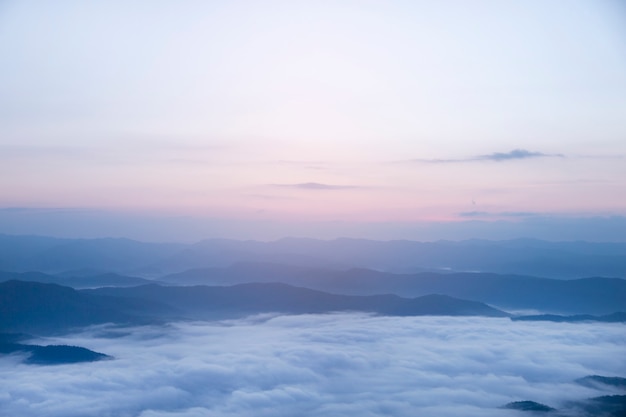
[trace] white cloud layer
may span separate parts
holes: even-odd
[[[98,327],[84,333],[37,342],[80,345],[115,356],[115,360],[84,364],[52,366],[23,365],[16,356],[0,357],[0,409],[3,415],[49,417],[107,416],[114,417],[338,416],[515,416],[517,412],[498,409],[500,405],[519,400],[533,400],[559,408],[567,401],[607,394],[571,383],[574,379],[592,374],[626,376],[626,333],[622,324],[579,324],[512,322],[507,319],[428,317],[379,317],[355,314],[335,315],[259,316],[240,321],[172,324],[166,327],[147,327],[128,329]]]

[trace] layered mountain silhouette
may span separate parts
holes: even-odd
[[[407,297],[413,297],[435,293],[484,302],[505,309],[528,309],[561,314],[590,314],[603,315],[626,310],[626,280],[617,278],[605,278],[599,277],[565,280],[487,273],[438,273],[396,274],[357,268],[341,271],[262,263],[242,263],[223,268],[194,269],[180,273],[164,276],[160,280],[178,284],[200,284],[219,285],[252,282],[276,281],[334,293],[357,295],[367,295],[391,293]]]
[[[0,271],[0,282],[12,280],[29,281],[47,283],[52,283],[70,287],[77,289],[92,288],[107,286],[125,287],[149,284],[156,282],[153,280],[149,280],[137,277],[121,275],[114,273],[97,273],[93,275],[77,276],[54,275],[37,272],[12,272]]]
[[[410,298],[431,294],[439,294],[486,303],[505,310],[531,310],[552,314],[552,316],[528,317],[523,319],[537,319],[557,321],[623,321],[623,316],[610,314],[626,311],[626,279],[596,277],[568,280],[560,280],[525,276],[484,273],[440,273],[396,274],[356,268],[344,271],[330,270],[263,263],[242,263],[223,268],[212,268],[196,269],[161,277],[157,281],[111,273],[77,277],[70,277],[33,272],[0,272],[0,281],[17,280],[54,283],[79,289],[114,286],[125,287],[161,282],[171,285],[230,285],[255,282],[278,282],[336,294],[361,295],[393,294]]]
[[[77,363],[108,359],[107,355],[78,346],[54,345],[42,346],[30,343],[28,333],[40,336],[70,332],[86,326],[110,323],[123,326],[158,324],[180,320],[204,320],[237,318],[258,314],[312,314],[351,312],[393,316],[462,316],[509,317],[513,320],[568,323],[595,322],[626,323],[626,243],[547,242],[523,239],[507,241],[421,242],[398,241],[384,242],[354,239],[319,240],[309,239],[283,239],[273,242],[240,241],[217,239],[190,244],[138,242],[126,239],[60,239],[41,237],[0,235],[0,354],[12,354],[28,363],[42,365]],[[579,401],[547,405],[522,398],[501,407],[530,415],[626,416],[625,378],[591,375],[575,381],[595,394]],[[533,315],[511,315],[505,311],[533,311]]]
[[[0,270],[18,272],[35,271],[58,273],[75,270],[96,270],[143,276],[157,276],[194,268],[224,267],[240,262],[264,262],[330,269],[364,268],[397,273],[434,272],[438,271],[511,273],[556,278],[578,278],[591,276],[626,277],[626,243],[555,242],[527,239],[501,241],[471,240],[456,242],[375,241],[359,239],[338,239],[327,241],[322,240],[289,238],[268,242],[211,239],[192,244],[162,243],[147,243],[124,239],[58,239],[45,237],[0,235]]]
[[[442,295],[430,295],[414,298],[405,298],[390,294],[386,295],[360,296],[339,295],[277,283],[252,283],[230,286],[216,286],[170,287],[151,285],[128,288],[105,288],[83,291],[88,294],[144,299],[166,304],[189,313],[203,315],[235,315],[271,312],[292,314],[337,312],[342,311],[357,311],[396,316],[435,315],[448,315],[452,316],[465,315],[504,317],[509,314],[479,302],[464,300]]]
[[[138,324],[167,320],[232,317],[239,317],[252,314],[271,312],[293,314],[355,311],[398,316],[431,315],[471,315],[495,317],[505,317],[509,314],[479,302],[458,299],[442,295],[430,295],[411,299],[390,295],[366,296],[350,296],[333,294],[281,284],[244,284],[228,287],[163,287],[155,284],[128,288],[105,288],[79,291],[54,284],[16,281],[0,282],[0,332],[34,332],[43,333],[58,332],[76,327],[105,323]]]
[[[602,271],[622,277],[626,269],[626,243],[545,242],[533,240],[444,242],[376,241],[353,239],[325,241],[310,239],[283,239],[273,242],[240,241],[217,239],[192,244],[146,243],[123,239],[58,239],[41,237],[0,235],[0,331],[46,331],[107,322],[134,323],[165,319],[227,316],[273,312],[294,314],[339,311],[359,311],[392,315],[413,315],[428,314],[506,316],[502,310],[532,310],[544,313],[532,316],[515,316],[515,320],[590,321],[623,322],[626,309],[626,279],[595,277],[571,279],[542,278],[519,274],[484,272],[454,272],[455,269],[485,269],[495,271],[540,271],[561,278],[569,274],[579,276],[589,271]],[[68,287],[93,290],[77,292]],[[128,275],[130,270],[144,276]],[[163,282],[170,286],[153,285]]]
[[[147,300],[128,298],[113,298],[84,294],[71,288],[53,284],[18,281],[14,280],[0,283],[0,332],[29,332],[44,334],[67,331],[73,328],[96,324],[109,323],[147,323],[157,317],[176,314],[169,306],[163,305]]]

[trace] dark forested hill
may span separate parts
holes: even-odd
[[[71,288],[53,284],[18,281],[14,280],[0,283],[0,332],[22,332],[47,333],[67,330],[76,327],[110,322],[115,323],[144,323],[155,317],[161,317],[166,314],[174,315],[175,311],[170,307],[146,300],[132,299],[117,299],[109,297],[103,297],[81,293]]]
[[[0,284],[0,332],[24,332],[49,333],[93,324],[108,323],[140,324],[161,320],[236,317],[265,312],[276,312],[289,314],[322,313],[341,311],[359,311],[390,315],[474,315],[496,317],[508,316],[507,314],[482,303],[438,295],[432,295],[411,299],[390,295],[364,296],[343,296],[281,284],[245,284],[228,287],[165,287],[154,284],[128,288],[105,288],[79,291],[58,285],[33,282],[8,281]]]

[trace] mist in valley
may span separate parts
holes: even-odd
[[[606,395],[624,394],[617,388],[600,384],[594,388],[580,385],[575,380],[590,375],[618,376],[626,374],[626,335],[623,324],[570,324],[511,322],[508,318],[450,317],[386,317],[361,314],[337,313],[320,315],[256,315],[244,319],[207,322],[175,322],[164,325],[127,328],[107,325],[91,327],[82,332],[33,341],[42,344],[80,345],[112,355],[113,359],[83,364],[40,366],[21,364],[19,354],[0,357],[2,411],[5,415],[67,417],[91,415],[112,416],[291,416],[296,415],[319,416],[520,416],[519,411],[501,409],[513,401],[530,400],[562,410],[558,415],[587,416],[579,404],[584,399]]]
[[[555,0],[331,0],[30,1],[0,0],[0,417],[625,417],[626,405],[626,11],[623,1]]]

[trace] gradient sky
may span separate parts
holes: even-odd
[[[29,222],[14,213],[47,210],[91,211],[118,216],[160,216],[245,224],[327,224],[334,222],[368,224],[488,221],[524,222],[537,217],[563,218],[618,217],[626,216],[626,6],[618,0],[420,1],[101,1],[4,1],[0,2],[0,206],[2,232],[37,232],[5,225]]]

